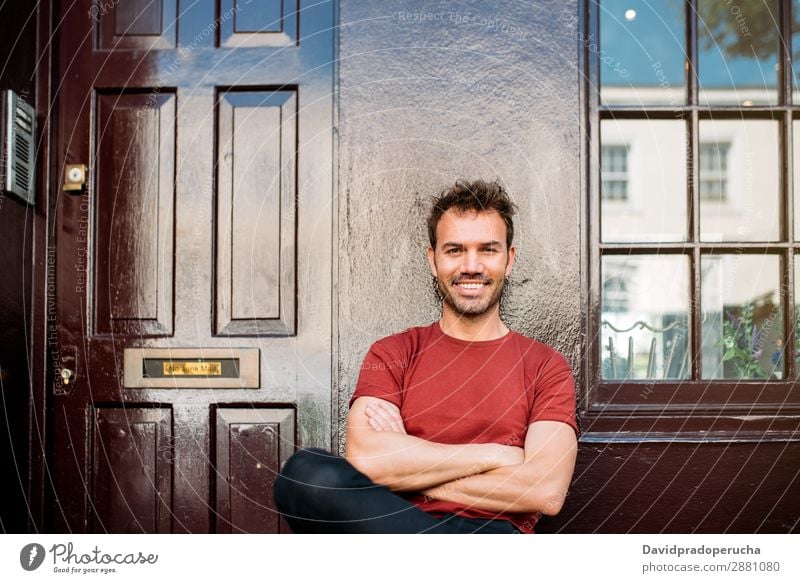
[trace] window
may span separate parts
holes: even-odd
[[[701,201],[723,203],[727,200],[727,178],[729,143],[701,143],[699,153],[699,195]]]
[[[587,269],[590,294],[588,328],[590,357],[586,365],[591,407],[619,406],[615,412],[647,405],[654,411],[716,411],[757,406],[771,412],[800,398],[800,312],[797,306],[800,277],[800,174],[800,77],[792,69],[793,55],[800,57],[800,0],[770,0],[734,4],[712,0],[655,3],[644,0],[587,0],[584,38],[597,40],[583,45],[588,136]],[[635,207],[621,211],[619,200],[636,201]],[[781,38],[793,46],[783,48]]]
[[[601,189],[603,200],[626,201],[628,198],[628,176],[627,172],[628,162],[628,149],[626,146],[614,145],[603,145],[601,152]]]

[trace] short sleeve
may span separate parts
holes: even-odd
[[[574,377],[568,362],[561,354],[553,349],[552,356],[540,369],[537,375],[534,387],[534,401],[529,416],[528,425],[536,421],[551,420],[564,422],[571,426],[576,433],[576,437],[580,437],[580,432],[576,417],[576,395]]]
[[[364,396],[376,397],[387,401],[400,408],[402,401],[402,391],[404,374],[408,364],[408,358],[404,355],[399,343],[384,339],[373,344],[370,348],[362,364],[355,390],[349,401],[349,408],[357,398]]]

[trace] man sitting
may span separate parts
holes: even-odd
[[[517,252],[512,243],[515,206],[500,184],[480,181],[458,182],[435,199],[428,221],[428,260],[442,303],[441,319],[427,326],[412,328],[374,342],[365,358],[349,408],[345,460],[317,447],[301,450],[287,460],[275,484],[275,502],[295,533],[531,533],[540,515],[557,515],[563,504],[575,465],[578,432],[573,375],[565,358],[549,346],[508,329],[500,318],[500,301]]]

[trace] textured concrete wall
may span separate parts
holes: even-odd
[[[429,197],[459,177],[501,179],[521,209],[515,223],[518,256],[505,313],[507,326],[558,347],[577,368],[582,349],[579,249],[579,150],[580,142],[577,2],[565,0],[480,2],[450,2],[342,0],[340,19],[339,116],[339,347],[338,401],[339,422],[333,442],[342,448],[347,407],[365,352],[373,341],[411,326],[428,324],[440,316],[425,258],[427,239],[424,225]]]

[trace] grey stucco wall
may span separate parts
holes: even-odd
[[[515,221],[518,256],[504,313],[508,327],[557,347],[573,363],[577,376],[583,339],[580,288],[580,125],[577,2],[564,0],[480,2],[448,2],[343,0],[340,5],[339,56],[339,187],[338,396],[333,441],[343,454],[344,422],[363,356],[373,341],[411,326],[430,324],[441,313],[432,290],[425,255],[427,240],[424,224],[429,197],[459,178],[501,179],[521,209]]]

